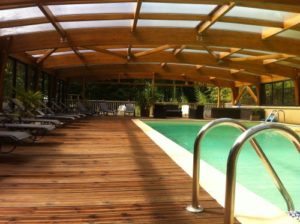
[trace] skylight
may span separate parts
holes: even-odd
[[[101,3],[99,4],[80,4],[60,5],[53,5],[49,6],[50,10],[52,11],[54,15],[58,16],[59,15],[63,15],[84,14],[90,14],[111,13],[134,13],[136,5],[136,3]]]
[[[144,4],[143,2],[141,9],[141,13],[168,13],[189,14],[202,14],[206,15],[210,13],[216,6],[216,5],[196,4],[190,4],[170,3],[155,3],[145,2]]]
[[[4,10],[0,10],[0,21],[7,21],[24,19],[42,17],[44,17],[43,13],[40,11],[38,7],[29,7],[25,8],[12,9]]]

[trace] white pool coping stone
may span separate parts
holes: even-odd
[[[237,183],[236,187],[235,210],[235,216],[241,223],[246,224],[299,224],[299,222],[291,217],[285,212],[256,194],[250,191],[238,183]],[[193,154],[174,142],[150,127],[139,119],[133,119],[132,121],[153,141],[180,167],[192,178]],[[200,164],[200,173],[201,187],[207,191],[218,203],[224,207],[225,195],[225,175],[201,159]]]

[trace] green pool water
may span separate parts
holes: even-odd
[[[293,199],[297,211],[300,211],[300,155],[295,149],[291,142],[284,138],[281,134],[274,132],[268,132],[257,136],[257,140],[263,149]],[[286,211],[286,206],[285,202],[276,188],[273,183],[255,152],[248,142],[247,142],[239,156],[237,168],[237,181],[244,186],[282,209]],[[201,158],[217,169],[224,173],[226,172],[226,165],[227,159],[230,149],[234,142],[241,132],[233,127],[225,126],[219,126],[208,132],[201,145]],[[191,152],[193,152],[193,146],[195,138],[198,132],[205,123],[196,121],[177,121],[143,121],[148,125]],[[247,126],[255,125],[248,123]]]

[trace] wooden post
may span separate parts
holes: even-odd
[[[295,106],[300,106],[300,89],[299,91],[300,87],[300,80],[299,78],[297,79],[292,80],[294,81],[294,88],[295,102]]]
[[[4,98],[4,82],[5,70],[7,63],[9,54],[9,50],[11,42],[11,37],[8,37],[0,39],[0,111],[2,111],[2,105]]]
[[[41,72],[40,68],[37,66],[35,69],[35,74],[33,78],[34,79],[33,82],[33,90],[35,91],[39,91],[41,90],[41,86],[39,85]]]
[[[49,92],[48,90],[49,100],[51,101],[56,99],[57,82],[57,80],[55,76],[49,76]]]
[[[232,105],[236,105],[237,103],[236,99],[237,99],[239,92],[239,88],[237,87],[233,87],[231,88],[232,94],[232,102],[231,100],[232,104]]]
[[[17,79],[16,75],[18,74],[16,74],[17,70],[17,65],[16,60],[13,60],[13,81],[12,85],[13,85],[12,97],[15,98],[16,96],[16,85]]]
[[[242,96],[246,90],[248,88],[245,86],[243,86],[241,90],[240,90],[238,95],[235,100],[235,104],[238,104],[239,101]]]
[[[217,108],[220,108],[221,106],[221,88],[220,87],[216,87],[218,88],[217,97]]]
[[[86,93],[86,82],[84,78],[82,79],[82,83],[81,96],[84,101],[86,97],[85,91]]]
[[[152,98],[155,94],[155,73],[153,73],[151,86],[152,94],[151,92],[152,96]],[[150,108],[149,115],[150,117],[154,117],[154,105],[151,105]]]
[[[257,105],[260,106],[261,104],[261,100],[262,92],[261,94],[262,89],[260,84],[256,85],[256,91],[257,101]]]
[[[172,95],[173,99],[172,101],[175,102],[176,100],[176,84],[174,79],[173,82],[173,97]]]
[[[24,64],[25,66],[25,78],[24,76],[25,87],[24,88],[26,92],[30,89],[29,86],[29,68],[28,64]]]

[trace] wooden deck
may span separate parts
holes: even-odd
[[[33,146],[20,146],[13,154],[0,157],[0,186],[1,190],[0,203],[0,223],[108,223],[112,224],[125,223],[166,223],[171,224],[198,223],[207,223],[212,224],[223,223],[223,210],[208,194],[201,192],[202,204],[205,208],[205,212],[201,214],[192,214],[185,211],[185,206],[190,203],[191,195],[191,179],[173,162],[129,119],[103,118],[91,118],[86,120],[82,120],[58,129]]]

